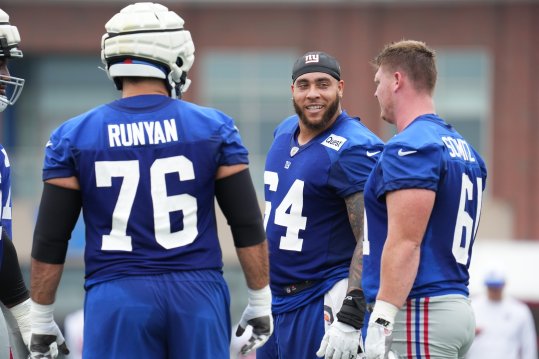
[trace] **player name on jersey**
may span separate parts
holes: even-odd
[[[133,123],[119,124],[108,124],[108,130],[109,146],[111,147],[148,145],[178,141],[178,136],[175,119],[169,119],[171,120],[155,121],[145,121]]]
[[[459,138],[455,138],[448,136],[442,136],[442,140],[448,149],[449,151],[449,155],[453,158],[458,157],[466,161],[473,162],[477,162],[472,152],[468,143],[464,140]]]

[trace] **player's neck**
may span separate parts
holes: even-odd
[[[304,123],[300,118],[299,125],[299,133],[297,133],[297,139],[299,146],[303,145],[307,143],[320,134],[325,131],[333,125],[339,116],[342,112],[340,105],[336,112],[330,120],[321,127],[315,126],[310,126],[306,123]]]
[[[163,95],[168,96],[169,94],[167,89],[162,81],[142,81],[135,83],[124,82],[122,92],[122,98],[137,96],[142,95]]]
[[[314,129],[306,126],[300,123],[299,129],[299,133],[297,135],[297,141],[300,146],[301,146],[308,143],[309,142],[314,138],[331,126],[335,121],[335,119],[333,119],[330,124],[329,124],[323,128],[318,129]]]
[[[396,115],[396,119],[395,123],[397,128],[397,132],[401,132],[403,130],[412,122],[418,117],[422,115],[435,113],[435,108],[433,99],[430,95],[422,94],[417,94],[401,101],[401,106],[395,111]]]

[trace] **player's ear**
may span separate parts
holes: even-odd
[[[392,74],[393,86],[394,92],[395,92],[402,88],[403,85],[405,80],[404,81],[404,76],[402,72],[397,71]]]

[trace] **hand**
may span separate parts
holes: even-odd
[[[386,355],[390,355],[390,345],[391,347],[393,324],[397,313],[399,309],[397,307],[390,303],[379,300],[377,300],[370,318],[367,331],[365,343],[365,351],[367,359],[385,359]]]
[[[24,343],[27,348],[29,345],[31,333],[31,326],[30,313],[31,301],[32,300],[28,299],[23,302],[16,305],[10,308],[10,310],[16,320]]]
[[[363,351],[361,348],[362,344],[361,331],[349,325],[336,320],[331,325],[323,338],[320,347],[316,353],[316,356],[327,359],[355,359],[359,352],[362,353]]]
[[[252,334],[247,344],[242,347],[240,352],[244,355],[262,346],[269,338],[273,332],[273,319],[271,309],[271,292],[268,285],[267,286],[259,290],[248,289],[249,296],[248,300],[248,304],[242,315],[237,329],[235,334],[238,338],[243,334],[247,326],[248,325],[252,326]]]
[[[385,325],[376,322],[379,318],[375,318],[375,321],[374,321],[369,321],[365,344],[366,356],[369,359],[384,359],[385,357],[386,351],[389,351],[390,338],[392,331],[393,325],[389,322]]]
[[[58,326],[53,319],[53,305],[42,305],[35,302],[31,301],[31,308],[30,312],[31,324],[31,336],[29,348],[30,350],[30,359],[54,359],[58,356],[59,352],[63,354],[69,354],[69,351],[66,345],[65,340]]]

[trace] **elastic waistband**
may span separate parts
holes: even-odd
[[[301,292],[313,286],[318,283],[319,283],[319,281],[311,280],[307,280],[297,283],[288,285],[283,287],[282,295],[293,295]]]
[[[452,300],[469,301],[469,298],[463,295],[459,294],[447,294],[443,295],[430,297],[414,298],[409,298],[406,300],[418,300],[421,302],[426,300],[424,299],[428,299],[431,303],[440,302],[450,301]],[[374,308],[375,302],[371,302],[373,303],[367,303],[366,306],[366,310],[371,313],[372,313]],[[407,306],[406,305],[406,302],[405,302],[403,307]]]

